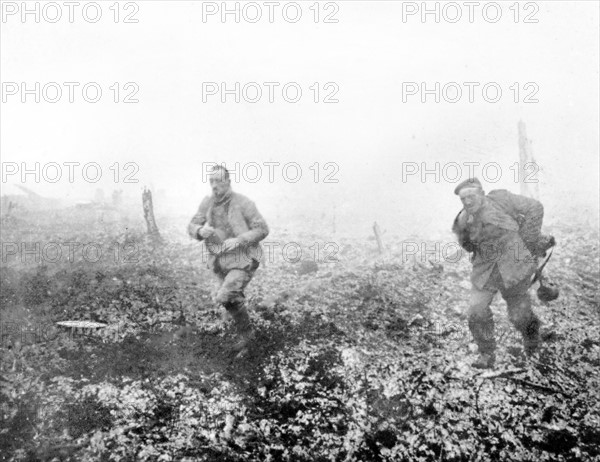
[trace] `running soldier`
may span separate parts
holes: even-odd
[[[232,191],[229,173],[223,166],[216,166],[208,176],[213,195],[204,198],[188,227],[188,232],[191,237],[200,241],[205,241],[209,254],[208,266],[212,269],[219,281],[219,288],[216,295],[216,302],[223,306],[234,320],[239,338],[233,349],[241,352],[249,347],[254,337],[254,331],[245,302],[244,291],[258,267],[263,252],[259,242],[265,238],[269,232],[267,224],[252,201],[246,197]]]

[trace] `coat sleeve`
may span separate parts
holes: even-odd
[[[470,240],[468,227],[467,222],[468,217],[467,213],[463,208],[456,217],[453,224],[452,229],[453,233],[457,236],[458,244],[464,249],[469,252],[473,252],[475,250],[475,246]]]
[[[535,199],[520,195],[507,192],[508,201],[513,212],[513,216],[518,216],[521,218],[519,224],[520,226],[519,233],[529,250],[537,255],[537,244],[540,239],[544,213],[543,205]]]
[[[256,244],[265,238],[270,233],[266,222],[258,210],[255,204],[251,200],[247,200],[242,207],[242,212],[249,230],[236,237],[240,240],[242,245]]]
[[[198,240],[202,240],[202,238],[198,232],[204,225],[207,221],[207,215],[209,207],[210,202],[210,198],[206,197],[201,203],[196,213],[191,220],[188,226],[188,234],[193,238]]]

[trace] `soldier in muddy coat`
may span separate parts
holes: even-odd
[[[539,201],[504,190],[495,190],[486,195],[478,179],[470,179],[457,186],[454,192],[459,196],[464,207],[454,221],[453,230],[463,248],[472,254],[471,260],[473,266],[471,278],[472,285],[468,315],[468,324],[473,337],[479,348],[479,356],[472,366],[479,368],[489,368],[494,366],[496,345],[494,333],[494,322],[490,305],[495,294],[499,291],[506,302],[510,321],[522,335],[526,354],[530,355],[537,350],[540,340],[540,321],[532,310],[529,292],[530,282],[537,267],[537,257],[543,256],[548,247],[541,233],[544,209]]]
[[[248,347],[254,336],[254,332],[245,302],[244,291],[258,267],[262,252],[259,242],[265,238],[269,232],[267,224],[252,201],[246,197],[232,191],[228,170],[221,166],[216,166],[208,177],[213,194],[204,198],[188,227],[188,232],[191,237],[200,241],[205,241],[209,256],[208,265],[216,275],[219,281],[219,286],[216,296],[216,302],[222,305],[232,317],[235,323],[240,341],[234,345],[234,350],[243,351]]]

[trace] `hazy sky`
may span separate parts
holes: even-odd
[[[511,168],[518,159],[517,121],[525,121],[535,157],[542,169],[537,175],[548,211],[558,214],[566,199],[598,206],[599,156],[599,3],[592,1],[521,2],[516,24],[514,2],[500,2],[502,16],[495,24],[483,18],[482,7],[491,2],[480,2],[470,23],[465,2],[439,3],[440,23],[433,16],[403,15],[422,2],[354,1],[319,3],[319,23],[314,23],[314,2],[298,2],[303,16],[295,23],[285,21],[281,8],[291,2],[280,2],[270,24],[268,5],[261,1],[247,7],[241,18],[202,15],[223,2],[141,1],[119,5],[119,23],[114,22],[113,2],[99,2],[102,16],[95,24],[84,20],[80,7],[74,11],[74,23],[68,21],[68,7],[58,1],[63,17],[55,23],[49,23],[58,10],[40,1],[40,23],[33,15],[8,14],[22,2],[4,2],[0,36],[2,95],[0,145],[3,163],[14,162],[33,168],[34,163],[95,162],[103,169],[99,183],[86,182],[77,166],[73,184],[67,180],[68,167],[62,166],[63,177],[57,184],[9,175],[7,183],[22,184],[42,194],[59,197],[92,198],[96,188],[103,187],[108,195],[115,186],[135,195],[145,185],[165,190],[174,211],[191,214],[208,188],[201,175],[203,162],[226,162],[231,168],[237,161],[250,180],[256,175],[255,162],[261,167],[261,181],[234,183],[234,188],[250,196],[272,217],[281,208],[320,214],[332,209],[357,223],[370,223],[376,219],[391,227],[430,220],[446,229],[460,205],[452,193],[456,171],[449,163],[460,164],[462,180],[469,174],[466,162],[480,162],[474,171],[482,180],[482,166],[493,163],[486,175],[494,180],[498,164],[503,171],[495,184],[486,183],[486,190],[503,187],[518,191]],[[205,82],[225,82],[229,90],[256,81],[264,93],[258,102],[234,101],[234,95],[202,95]],[[452,84],[437,104],[432,94],[422,103],[420,94],[402,95],[405,82],[425,82],[430,90],[456,81],[464,94],[455,104],[446,100],[456,97]],[[33,89],[35,83],[59,82],[63,93],[58,103],[34,102],[34,94],[21,103],[20,82]],[[92,81],[102,88],[102,98],[95,104],[83,100],[81,87]],[[296,184],[285,180],[281,167],[292,162],[301,167],[302,177]],[[437,168],[445,177],[412,175],[403,178],[403,169]],[[120,101],[137,85],[137,103],[114,103],[113,83],[118,82]],[[123,183],[127,161],[140,167],[133,175],[140,183]],[[299,85],[303,94],[295,104],[284,100],[282,86],[293,83],[287,94],[292,99]],[[481,88],[488,83],[488,100],[495,98],[495,87],[503,91],[497,103],[485,101]],[[63,82],[78,82],[72,104]],[[272,104],[264,82],[276,82]],[[269,166],[264,162],[275,162],[273,183],[268,180]],[[119,184],[114,184],[114,162],[119,162]],[[473,103],[463,82],[473,82]],[[249,23],[259,7],[263,15],[257,23]],[[455,23],[449,22],[457,13],[456,4],[464,15]],[[334,90],[337,103],[322,102]],[[287,6],[288,19],[293,19],[296,6]],[[315,93],[313,83],[319,84],[319,103],[314,102]],[[497,13],[492,6],[485,11],[489,20]],[[254,87],[248,86],[247,100],[255,97]],[[129,12],[138,23],[122,22]],[[288,178],[296,176],[294,164],[287,170]],[[319,163],[320,176],[315,184],[315,162]],[[323,182],[329,172],[338,183]],[[337,23],[323,22],[328,13]],[[47,98],[56,97],[50,85]],[[93,19],[94,7],[85,11]],[[437,2],[426,3],[433,10]]]

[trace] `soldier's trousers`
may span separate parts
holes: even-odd
[[[247,268],[243,269],[237,269],[223,270],[216,266],[214,271],[218,279],[218,285],[215,298],[216,302],[223,305],[231,314],[235,315],[235,313],[243,307],[245,298],[244,294],[244,290],[253,277],[255,272],[258,267],[258,263],[253,260],[251,265]]]
[[[532,352],[537,348],[539,341],[539,331],[540,321],[531,309],[531,300],[528,292],[530,285],[530,278],[525,279],[515,286],[509,288],[505,288],[499,272],[496,267],[483,291],[473,286],[471,290],[471,297],[468,315],[469,328],[473,337],[479,348],[479,353],[492,353],[496,347],[493,316],[490,306],[494,296],[499,291],[506,302],[509,318],[514,327],[522,334],[525,348],[527,352]]]

